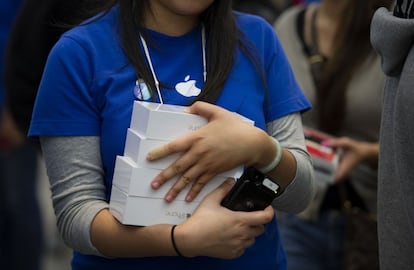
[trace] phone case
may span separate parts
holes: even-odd
[[[236,183],[222,201],[222,206],[234,211],[253,211],[262,210],[269,206],[272,202],[279,194],[279,185],[267,178],[264,175],[254,168],[251,167],[246,169],[242,176],[238,179]]]

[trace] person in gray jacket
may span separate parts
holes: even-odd
[[[371,32],[371,42],[382,57],[382,69],[387,76],[387,80],[384,92],[384,99],[380,139],[378,198],[378,223],[380,266],[382,270],[396,269],[401,270],[414,270],[414,213],[413,209],[414,203],[414,121],[414,1],[410,0],[397,1],[393,14],[384,8],[378,9],[373,18]]]

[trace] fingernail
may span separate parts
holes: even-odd
[[[151,153],[148,153],[146,157],[146,158],[148,161],[152,161],[153,159],[153,155],[152,157]]]
[[[188,202],[191,202],[193,200],[193,196],[189,195],[187,195],[185,200]]]
[[[151,184],[152,188],[157,189],[162,185],[159,183],[160,182],[155,181],[154,180]]]
[[[174,198],[173,196],[169,194],[169,195],[166,196],[165,200],[168,202],[172,202]]]

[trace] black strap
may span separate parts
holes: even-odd
[[[397,0],[397,2],[394,8],[394,13],[393,11],[394,16],[401,18],[405,18],[410,19],[414,18],[414,1],[410,0]]]
[[[311,55],[316,55],[320,54],[319,51],[318,41],[318,37],[316,27],[316,19],[318,12],[318,7],[314,9],[311,17],[310,28],[311,41],[311,45],[310,49]]]
[[[324,64],[326,60],[326,57],[325,57],[320,53],[318,43],[318,36],[316,26],[316,20],[318,12],[318,7],[316,7],[313,11],[311,18],[310,25],[310,34],[311,38],[310,51],[309,62],[316,87],[318,88],[320,79],[322,75],[323,69]]]

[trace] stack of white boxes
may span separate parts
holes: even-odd
[[[191,183],[183,190],[173,202],[167,203],[164,199],[165,195],[180,176],[170,180],[157,190],[152,189],[150,183],[159,173],[178,158],[180,154],[174,154],[156,161],[148,162],[145,157],[149,151],[181,136],[197,129],[206,124],[207,120],[200,116],[183,112],[185,107],[172,105],[147,102],[135,101],[132,114],[131,125],[127,132],[126,142],[123,156],[117,156],[114,173],[110,205],[110,211],[122,224],[144,226],[155,224],[179,224],[189,217],[203,197],[217,187],[228,177],[238,178],[244,169],[239,167],[219,175],[206,184],[198,196],[191,202],[186,202],[185,197],[191,186]],[[241,116],[248,123],[253,124],[253,122]]]

